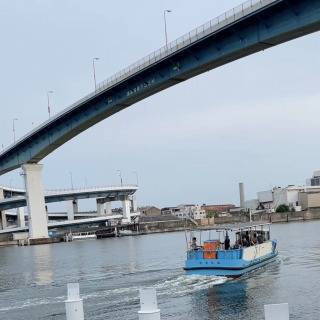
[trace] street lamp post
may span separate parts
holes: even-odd
[[[73,175],[71,171],[69,171],[71,185],[72,191],[74,189],[73,180]]]
[[[168,42],[167,27],[167,21],[166,17],[167,13],[171,13],[173,11],[171,10],[164,10],[164,23],[165,33],[165,37],[166,47],[168,46]]]
[[[12,122],[13,124],[13,128],[12,126],[13,131],[13,135],[14,143],[16,142],[16,136],[15,125],[15,121],[19,120],[16,118],[14,118]]]
[[[96,61],[100,60],[98,59],[100,58],[96,57],[92,59],[93,73],[94,80],[95,90],[96,91],[97,86],[96,77],[95,62]]]
[[[47,107],[49,119],[50,119],[51,115],[50,100],[50,94],[54,93],[52,92],[54,91],[48,91],[47,94]]]
[[[122,174],[120,170],[117,170],[117,174],[118,174],[120,178],[121,186],[123,186],[123,183]]]

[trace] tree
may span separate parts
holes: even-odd
[[[219,216],[218,215],[218,213],[214,211],[208,211],[206,214],[206,218],[211,218]]]
[[[290,211],[289,206],[285,204],[283,204],[279,205],[276,209],[276,212],[279,213],[288,212]]]

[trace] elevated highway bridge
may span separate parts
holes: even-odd
[[[50,190],[45,190],[45,203],[52,203],[71,200],[75,200],[95,198],[102,198],[106,201],[121,201],[123,197],[127,197],[131,196],[138,190],[138,186],[134,185],[127,185],[123,186],[119,186],[97,187],[89,188]],[[1,187],[0,185],[0,189],[3,189],[6,195],[4,199],[0,200],[0,211],[23,207],[27,206],[27,200],[25,195],[26,191],[22,189],[12,189],[14,196],[7,196],[11,194],[11,189],[6,187]]]
[[[197,28],[124,69],[98,85],[96,90],[56,115],[23,137],[0,153],[0,175],[23,166],[25,176],[29,211],[35,215],[31,222],[37,222],[36,228],[42,232],[31,233],[33,237],[47,237],[46,224],[44,217],[44,204],[41,180],[41,167],[36,165],[42,159],[68,141],[88,128],[122,110],[152,95],[193,77],[236,60],[302,36],[318,31],[320,27],[320,0],[250,0]]]

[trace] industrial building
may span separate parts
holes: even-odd
[[[319,187],[315,186],[310,186],[312,187],[308,187],[303,191],[299,193],[299,203],[301,204],[302,210],[315,209],[320,209],[320,185]]]
[[[317,171],[314,171],[312,178],[308,179],[307,180],[307,185],[310,186],[320,186],[320,170],[315,170]]]

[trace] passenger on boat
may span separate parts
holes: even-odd
[[[247,241],[247,246],[250,246],[250,240],[249,231],[246,231],[245,235],[246,243]]]
[[[249,242],[247,241],[247,237],[244,235],[242,238],[242,246],[244,247],[248,247],[249,246]]]
[[[197,244],[197,239],[198,238],[194,237],[192,239],[191,245],[191,249],[194,250],[198,250],[199,248],[199,246]]]
[[[263,241],[263,237],[261,233],[259,233],[257,238],[258,244],[262,244],[264,240]]]
[[[228,232],[225,237],[224,245],[225,249],[225,250],[229,250],[230,248],[230,239],[228,235]]]
[[[257,235],[258,234],[254,233],[252,238],[251,239],[251,245],[256,245],[258,242]]]

